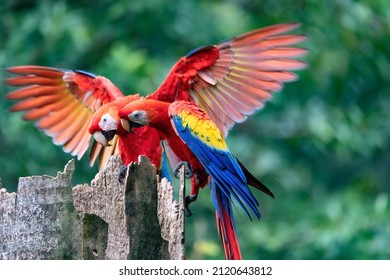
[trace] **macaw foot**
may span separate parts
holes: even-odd
[[[184,172],[185,178],[189,179],[190,178],[193,176],[193,172],[192,168],[188,162],[182,161],[176,165],[176,166],[174,170],[174,176],[179,179],[180,177],[180,169],[183,165],[184,167]]]
[[[123,183],[124,178],[125,179],[127,171],[127,167],[126,165],[122,165],[118,174],[118,181],[121,183]]]
[[[193,195],[190,195],[185,197],[184,206],[185,210],[187,211],[187,215],[185,216],[189,217],[193,215],[193,213],[189,207],[189,206],[192,202],[196,201],[196,200],[198,196],[197,194]]]

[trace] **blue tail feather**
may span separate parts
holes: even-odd
[[[163,152],[161,166],[160,172],[161,178],[168,178],[166,179],[170,182],[172,182],[168,167],[167,162],[166,154],[164,153]]]

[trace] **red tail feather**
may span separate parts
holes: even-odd
[[[219,217],[216,211],[216,220],[217,228],[221,237],[222,243],[224,250],[226,260],[242,260],[242,257],[237,237],[232,219],[227,213],[225,208],[222,208],[221,218]]]

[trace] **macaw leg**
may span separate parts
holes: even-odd
[[[123,183],[123,180],[126,176],[127,171],[127,167],[126,165],[122,165],[120,168],[120,170],[118,174],[118,181],[121,183]]]
[[[180,174],[179,176],[181,166],[183,166],[185,167],[184,172],[185,178],[189,179],[190,178],[193,176],[193,171],[189,163],[184,161],[180,161],[176,166],[174,170],[174,176],[179,179],[180,178]]]
[[[185,208],[187,212],[187,216],[192,216],[193,214],[193,213],[189,207],[190,204],[197,200],[199,191],[199,187],[201,183],[200,177],[197,170],[195,170],[195,177],[194,175],[191,179],[191,190],[190,195],[185,197]]]
[[[199,188],[197,187],[195,192],[194,187],[196,178],[193,177],[194,174],[191,166],[188,162],[182,161],[180,162],[179,162],[175,168],[174,173],[175,177],[178,178],[180,177],[180,170],[183,165],[184,167],[184,175],[187,179],[191,178],[192,188],[191,195],[185,197],[184,206],[185,209],[188,217],[193,215],[193,213],[189,207],[189,205],[197,199],[198,195],[197,195]]]
[[[196,201],[196,200],[198,196],[197,194],[193,194],[195,195],[190,195],[185,197],[184,205],[185,209],[187,212],[187,217],[189,217],[193,215],[193,213],[189,207],[189,206],[192,202]]]

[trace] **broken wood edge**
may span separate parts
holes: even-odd
[[[0,250],[0,259],[78,259],[80,254],[80,244],[81,238],[77,234],[81,228],[81,223],[73,205],[71,190],[71,180],[74,170],[74,161],[70,161],[66,164],[63,172],[58,172],[56,177],[46,175],[40,176],[19,177],[17,192],[8,193],[5,189],[1,189],[0,200],[0,239],[2,243]],[[66,234],[70,232],[75,233],[74,235]]]
[[[116,196],[109,201],[108,205],[114,205],[121,201],[124,202],[124,196],[119,193],[124,191],[125,186],[116,182],[119,169],[122,164],[119,156],[113,156],[110,160],[106,168],[100,171],[91,182],[91,187],[87,184],[80,184],[72,187],[71,181],[75,167],[75,160],[73,159],[66,164],[63,172],[58,172],[56,177],[46,175],[25,177],[20,178],[17,192],[8,193],[2,186],[0,180],[0,201],[2,209],[9,208],[11,213],[6,214],[17,218],[14,212],[17,205],[17,196],[23,188],[30,188],[29,183],[29,179],[54,180],[61,178],[70,183],[63,184],[62,188],[70,188],[70,207],[74,209],[74,216],[72,221],[66,223],[66,228],[70,232],[66,233],[62,232],[61,235],[69,235],[73,241],[68,241],[74,245],[79,244],[79,250],[74,252],[69,258],[91,258],[89,256],[95,256],[95,259],[126,259],[128,253],[131,248],[126,243],[125,239],[129,240],[127,234],[122,234],[123,239],[108,240],[99,248],[105,248],[105,252],[97,251],[93,244],[94,238],[101,241],[107,235],[118,233],[119,229],[125,230],[126,227],[117,220],[116,225],[109,224],[107,216],[117,216],[109,214],[112,211],[125,219],[125,211],[123,205],[121,209],[109,207],[106,210],[101,203],[94,206],[92,202],[110,194],[113,189],[117,189]],[[168,242],[169,259],[185,259],[184,228],[184,201],[185,193],[181,193],[179,202],[175,201],[173,197],[173,187],[169,181],[164,177],[160,183],[158,177],[156,177],[156,187],[151,187],[157,191],[158,210],[156,212],[161,230],[161,238]],[[87,222],[90,228],[94,228],[90,221],[98,220],[102,226],[102,230],[109,232],[98,235],[92,237],[89,230],[88,241],[83,242],[83,230],[82,221],[86,216],[88,220]],[[142,162],[147,162],[151,165],[150,160],[141,156],[137,164],[142,164]],[[105,188],[98,189],[95,182],[100,180],[105,182],[102,184]],[[89,253],[84,255],[82,252],[83,246],[87,246]],[[177,229],[173,230],[172,224],[177,224]],[[60,194],[54,193],[56,197],[61,199]],[[78,222],[80,227],[73,228]],[[88,215],[97,215],[96,219],[92,217]],[[54,257],[62,257],[58,253]],[[43,257],[35,256],[36,260]],[[111,188],[107,188],[107,182]],[[108,223],[108,231],[105,224]],[[181,187],[180,192],[184,189]]]
[[[170,241],[169,246],[169,251],[173,259],[180,260],[185,260],[185,211],[184,207],[185,195],[185,187],[184,166],[180,171],[180,178],[179,201],[174,200],[174,188],[167,178],[163,178],[159,184],[158,191],[159,198],[158,201],[158,214],[159,220],[163,229],[162,232],[162,237],[166,240]],[[166,214],[166,211],[171,211],[170,215]],[[166,217],[171,217],[171,219],[166,219]]]
[[[79,184],[73,187],[71,182],[75,167],[75,160],[71,159],[65,166],[63,172],[58,172],[56,177],[46,175],[23,177],[19,178],[18,188],[16,192],[9,193],[3,186],[0,178],[0,211],[4,215],[0,217],[4,223],[11,220],[11,224],[0,226],[8,229],[18,222],[17,209],[19,201],[18,196],[22,194],[24,190],[28,191],[38,189],[33,187],[35,180],[46,182],[50,181],[61,181],[59,188],[55,183],[48,186],[54,198],[49,198],[57,203],[66,202],[65,209],[68,213],[64,224],[60,222],[68,232],[56,233],[62,235],[58,238],[68,235],[67,241],[72,248],[72,255],[66,258],[81,259],[91,258],[96,259],[126,259],[130,249],[129,238],[126,232],[124,198],[126,183],[120,184],[117,179],[119,169],[122,164],[120,157],[116,155],[110,158],[108,165],[96,175],[90,184]],[[156,174],[156,184],[152,188],[157,191],[158,205],[156,213],[161,231],[161,237],[168,243],[169,259],[185,259],[184,228],[184,204],[185,190],[181,186],[179,203],[173,199],[173,185],[165,177],[160,180]],[[27,254],[21,257],[27,259],[58,258],[64,257],[57,252],[53,255],[47,254],[43,256]],[[47,202],[39,198],[27,201],[27,206],[36,205]],[[137,165],[152,165],[147,157],[140,156]],[[17,252],[18,248],[13,248],[12,254],[4,253],[8,259],[20,257]],[[99,221],[99,225],[93,225],[94,221]],[[11,245],[16,244],[18,240],[13,240]],[[61,243],[64,248],[70,248],[65,244]],[[100,189],[98,181],[103,182]],[[41,234],[52,234],[46,231]],[[0,236],[5,233],[0,230]],[[101,242],[105,237],[107,242]],[[123,206],[115,207],[118,203]],[[93,243],[100,243],[100,247]],[[30,232],[21,232],[26,235]],[[37,220],[41,217],[33,217]],[[7,248],[11,249],[8,243]],[[182,171],[181,176],[185,176]],[[47,251],[52,250],[47,247]],[[0,259],[4,258],[0,254]],[[111,215],[113,219],[109,219]]]

